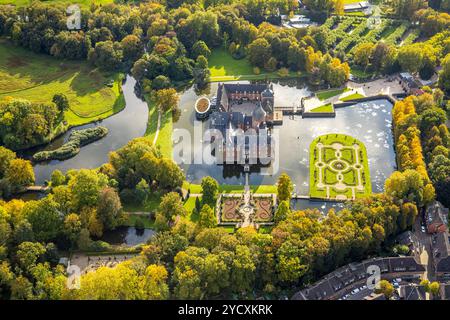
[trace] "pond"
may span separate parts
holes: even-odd
[[[140,244],[144,244],[152,237],[157,233],[151,229],[137,229],[133,227],[119,227],[114,230],[106,231],[100,239],[101,240],[106,242],[112,245],[121,245],[134,246]]]
[[[305,199],[293,199],[291,202],[291,209],[294,210],[317,209],[323,214],[327,214],[327,213],[330,209],[334,209],[336,212],[344,208],[345,204],[343,202],[331,201],[317,201]]]
[[[367,147],[373,192],[382,192],[384,187],[384,181],[396,168],[395,156],[391,126],[391,116],[392,104],[387,100],[377,100],[375,101],[363,102],[350,106],[336,109],[336,118],[301,118],[301,116],[283,116],[283,125],[275,127],[279,134],[280,141],[278,154],[279,164],[279,170],[272,175],[261,175],[258,168],[252,167],[249,180],[249,184],[275,184],[280,173],[285,172],[291,176],[297,193],[307,195],[309,191],[309,145],[318,136],[329,133],[337,133],[350,135],[362,141]],[[221,184],[243,185],[244,181],[242,166],[224,166],[201,164],[186,164],[182,165],[189,182],[199,183],[206,174],[215,178]],[[193,154],[201,152],[203,147],[202,137],[194,137],[194,131],[193,127],[195,119],[194,104],[198,97],[204,94],[211,98],[217,92],[217,83],[212,83],[209,93],[197,93],[192,87],[182,94],[180,101],[180,106],[182,113],[179,121],[173,125],[175,129],[189,129],[193,138]],[[304,83],[298,81],[293,83],[274,83],[275,106],[285,106],[300,105],[301,98],[309,96],[311,92]],[[207,119],[202,124],[203,128],[208,128],[209,123]],[[240,83],[249,83],[244,80]]]
[[[137,137],[143,136],[146,130],[148,118],[148,107],[146,102],[139,98],[135,90],[136,79],[128,75],[122,87],[126,105],[122,111],[104,120],[73,128],[47,145],[42,147],[32,149],[33,153],[40,151],[57,149],[67,141],[72,131],[93,127],[100,125],[108,128],[109,132],[106,137],[81,148],[81,152],[74,157],[63,161],[54,160],[47,162],[38,163],[34,165],[34,170],[36,178],[36,184],[42,184],[50,178],[52,172],[57,169],[65,172],[71,169],[92,168],[96,168],[107,162],[109,152],[116,150],[123,146],[129,141]]]

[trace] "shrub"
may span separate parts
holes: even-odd
[[[140,217],[138,217],[135,222],[135,228],[139,230],[145,229],[145,224],[142,218]]]
[[[255,75],[259,75],[261,72],[259,67],[255,67],[253,68],[253,72]]]
[[[287,77],[289,74],[289,69],[285,68],[280,68],[278,71],[278,75],[281,77]]]

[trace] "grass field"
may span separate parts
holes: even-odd
[[[113,0],[41,0],[42,3],[51,4],[65,4],[63,5],[77,4],[81,6],[81,7],[88,8],[90,7],[91,3],[100,4],[105,4],[112,3],[115,1]],[[29,5],[33,1],[29,0],[0,0],[0,5],[5,4],[12,4],[18,6],[25,6]]]
[[[173,128],[172,115],[171,110],[161,115],[161,121],[160,130],[156,144],[160,149],[163,156],[168,158],[172,158],[172,132]],[[158,110],[156,106],[150,97],[146,96],[146,100],[149,107],[149,113],[147,127],[145,135],[147,137],[153,142],[157,130],[158,118]]]
[[[32,53],[22,48],[16,47],[1,39],[0,44],[0,100],[9,97],[26,99],[37,103],[50,102],[55,93],[63,93],[69,98],[70,108],[65,115],[70,126],[79,125],[105,118],[123,109],[125,105],[120,86],[121,74],[106,74],[90,67],[86,63],[60,60],[46,55],[40,55]],[[115,80],[113,87],[109,87],[105,84],[111,79]]]
[[[327,113],[335,111],[331,103],[330,103],[328,104],[311,109],[309,112],[323,113]]]
[[[371,188],[370,173],[366,149],[363,143],[358,140],[346,135],[338,134],[328,134],[316,138],[310,145],[310,196],[314,198],[343,200],[364,197],[371,194],[372,190]]]
[[[349,88],[344,88],[342,89],[336,89],[320,91],[316,92],[316,97],[320,100],[325,100],[330,98],[341,94],[349,90]]]
[[[273,193],[277,193],[277,187],[274,185],[251,185],[250,188],[252,193],[264,194]],[[244,185],[219,185],[219,192],[230,193],[244,193]],[[200,184],[192,184],[186,181],[183,183],[183,188],[187,190],[189,189],[191,194],[198,194],[202,193],[202,189]]]
[[[126,213],[126,220],[123,226],[134,227],[136,226],[136,220],[140,220],[145,223],[144,224],[144,228],[149,229],[153,228],[154,226],[154,219],[153,219],[148,215],[138,214]]]
[[[246,58],[238,60],[234,59],[225,49],[214,49],[209,59],[209,67],[211,74],[210,80],[213,82],[232,81],[241,80],[247,80],[270,79],[283,78],[276,72],[262,72],[257,75],[254,74],[252,65],[250,63]],[[291,71],[287,77],[296,77],[300,75]]]
[[[340,99],[342,101],[347,101],[351,100],[360,99],[366,97],[363,95],[358,93],[354,93],[354,94],[349,95]]]

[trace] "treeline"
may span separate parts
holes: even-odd
[[[18,99],[16,100],[6,100],[6,102],[0,102],[0,143],[9,148],[15,150],[27,148],[44,143],[48,141],[49,136],[53,135],[54,131],[61,120],[61,113],[54,103],[38,104],[23,100]]]
[[[428,92],[417,97],[411,96],[401,101],[396,102],[393,110],[394,130],[396,141],[397,162],[401,170],[413,169],[420,175],[421,183],[417,178],[415,184],[423,184],[423,192],[414,199],[419,203],[426,204],[433,200],[436,192],[437,199],[447,206],[449,205],[450,170],[449,149],[450,134],[446,125],[447,115],[444,109],[443,92],[438,89],[433,90],[425,88]],[[391,188],[392,192],[398,192],[402,189],[398,184]],[[412,180],[403,180],[403,185],[413,185]]]
[[[320,48],[313,34],[309,35],[307,30],[287,30],[275,28],[264,22],[280,10],[286,13],[293,10],[297,4],[287,0],[259,1],[230,1],[206,4],[203,8],[194,1],[173,6],[167,6],[155,2],[142,4],[138,6],[109,4],[98,7],[94,5],[88,10],[83,10],[81,30],[67,31],[65,8],[34,3],[30,7],[18,8],[0,5],[0,34],[9,37],[17,44],[38,52],[47,53],[59,58],[76,59],[86,59],[99,68],[110,70],[128,68],[132,67],[133,75],[143,82],[145,88],[156,90],[173,86],[180,82],[195,80],[199,84],[205,84],[209,78],[209,72],[207,60],[212,50],[218,47],[230,48],[235,57],[243,58],[248,54],[251,62],[258,68],[265,68],[270,71],[284,68],[294,70],[306,71],[315,81],[319,80],[332,85],[342,84],[348,77],[348,66],[335,59],[317,52]]]
[[[115,227],[121,218],[120,200],[110,180],[104,174],[89,170],[71,171],[66,176],[56,173],[52,176],[53,193],[44,199],[25,203],[19,200],[0,204],[1,246],[1,294],[3,298],[30,299],[155,299],[178,298],[182,299],[239,298],[253,298],[263,295],[274,298],[282,296],[295,286],[307,283],[343,264],[377,253],[387,239],[412,226],[417,215],[417,206],[407,199],[393,198],[386,195],[378,195],[356,201],[336,214],[332,209],[325,218],[316,210],[310,210],[291,212],[289,206],[282,216],[278,213],[278,223],[269,234],[259,233],[252,228],[243,228],[232,234],[206,223],[209,219],[205,216],[197,223],[192,222],[184,213],[180,197],[173,193],[166,194],[157,213],[169,217],[171,222],[144,247],[140,255],[113,268],[104,267],[82,276],[80,290],[67,290],[65,283],[65,272],[55,265],[58,257],[54,241],[61,249],[61,243],[65,242],[87,250],[102,247],[102,243],[90,241],[90,236],[98,236],[102,231]],[[217,194],[218,183],[209,178],[204,181],[206,200],[202,202],[202,213]],[[279,192],[284,200],[292,183],[286,175],[278,183]]]

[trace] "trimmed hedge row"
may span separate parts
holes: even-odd
[[[42,161],[55,160],[65,160],[75,156],[79,153],[82,146],[86,145],[102,138],[107,135],[108,131],[107,127],[98,126],[98,127],[79,130],[73,131],[70,135],[68,142],[59,148],[55,150],[49,151],[42,151],[37,153],[33,155],[33,161],[38,162]]]

